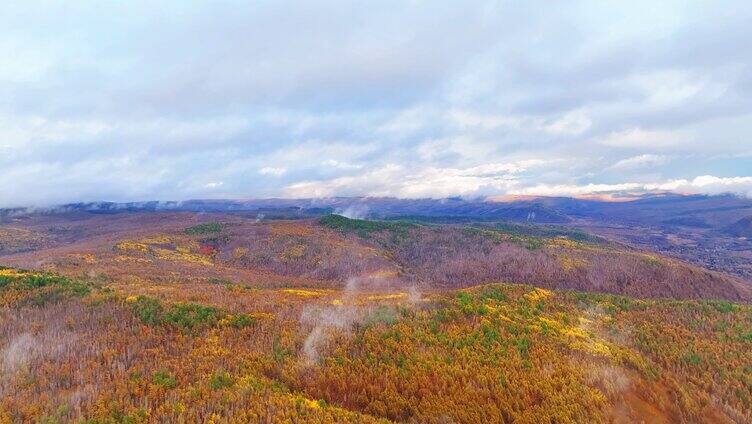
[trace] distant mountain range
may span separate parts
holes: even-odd
[[[363,218],[386,219],[405,217],[439,219],[507,220],[539,223],[562,224],[584,219],[635,225],[651,225],[722,229],[752,214],[752,199],[731,195],[709,196],[666,193],[639,198],[635,200],[618,202],[564,197],[544,197],[526,198],[497,201],[481,199],[469,200],[458,198],[432,199],[403,199],[379,197],[341,197],[314,199],[275,199],[156,201],[122,203],[106,202],[75,203],[45,208],[17,208],[0,210],[0,216],[4,218],[28,214],[68,213],[75,212],[102,213],[117,213],[143,211],[238,212],[270,213],[292,217],[302,217],[335,213]]]

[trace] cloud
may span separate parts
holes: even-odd
[[[636,1],[616,6],[585,0],[554,6],[542,1],[515,3],[483,0],[355,4],[334,0],[305,4],[290,1],[201,3],[163,2],[158,9],[142,1],[95,4],[89,0],[72,0],[64,3],[8,2],[0,18],[0,102],[0,207],[96,200],[183,200],[188,198],[371,194],[403,196],[480,195],[559,187],[610,186],[625,181],[640,185],[686,180],[691,189],[698,174],[730,178],[752,168],[747,135],[752,132],[752,53],[745,47],[752,36],[752,3],[738,0],[717,4]],[[691,165],[671,157],[702,158]],[[535,166],[519,165],[537,159],[543,163]],[[722,182],[704,187],[726,187]]]
[[[541,184],[520,189],[513,189],[508,193],[518,195],[557,196],[579,196],[613,194],[623,192],[673,191],[685,193],[702,194],[721,194],[730,193],[748,196],[752,196],[752,177],[748,176],[742,177],[720,177],[708,175],[704,175],[690,179],[676,179],[658,182],[644,183],[629,182],[613,184],[595,184],[591,183],[582,185],[553,185]]]
[[[504,192],[518,185],[518,175],[530,169],[544,165],[547,161],[536,159],[512,163],[497,163],[465,168],[447,168],[425,167],[412,169],[393,164],[365,173],[325,180],[314,180],[297,183],[287,186],[285,194],[290,197],[327,197],[336,195],[367,196],[394,196],[404,198],[422,198],[426,197],[437,198],[459,195],[477,195]]]
[[[663,155],[643,154],[644,155],[635,156],[620,160],[610,167],[610,169],[617,170],[628,170],[640,168],[660,166],[668,162],[669,158]]]
[[[545,127],[546,131],[553,134],[576,135],[583,133],[592,126],[592,122],[585,112],[580,110],[576,110],[566,114]]]
[[[448,110],[447,117],[449,120],[460,128],[466,129],[469,128],[479,128],[484,130],[507,129],[517,129],[529,125],[539,126],[541,122],[534,122],[529,117],[520,116],[497,114],[485,114],[467,110],[458,109]]]
[[[287,169],[283,167],[264,167],[259,170],[260,174],[264,175],[268,175],[279,176],[284,175],[287,171]]]
[[[644,188],[644,185],[637,183],[601,184],[596,184],[590,183],[583,185],[568,185],[562,184],[556,185],[540,184],[510,191],[509,194],[518,195],[553,196],[582,196],[587,195],[639,190]]]
[[[610,133],[600,140],[602,144],[613,147],[640,148],[672,148],[687,142],[693,137],[689,134],[683,133],[679,131],[655,130],[645,130],[638,128],[634,128],[628,130]]]
[[[702,175],[691,180],[681,179],[673,180],[662,183],[645,185],[646,190],[667,190],[685,192],[710,194],[733,193],[752,196],[752,176],[736,177],[720,177],[709,175]]]
[[[362,165],[349,163],[347,162],[342,162],[337,160],[331,159],[327,159],[322,164],[327,167],[331,167],[333,168],[349,170],[362,168]]]

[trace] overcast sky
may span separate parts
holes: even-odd
[[[684,192],[752,194],[752,3],[748,1],[511,2],[475,1],[342,2],[326,1],[61,1],[5,0],[0,7],[0,206],[45,205],[77,201],[179,200],[193,198],[300,197],[367,195],[409,197],[480,196],[511,194],[584,195],[616,191],[675,190]]]

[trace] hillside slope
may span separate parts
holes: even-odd
[[[352,217],[376,219],[395,219],[416,218],[424,222],[473,223],[517,222],[574,226],[641,249],[656,252],[712,270],[735,275],[752,283],[752,241],[728,234],[723,229],[749,215],[752,210],[752,199],[731,195],[686,195],[674,193],[654,193],[645,195],[606,200],[559,197],[512,197],[481,199],[448,198],[444,199],[408,199],[361,197],[340,197],[321,199],[192,200],[183,202],[81,203],[38,209],[0,209],[0,227],[24,227],[51,224],[24,235],[16,232],[16,236],[29,240],[26,245],[0,237],[0,255],[27,250],[34,237],[38,246],[59,243],[91,232],[90,228],[83,228],[74,221],[97,221],[101,223],[116,222],[126,223],[133,218],[181,216],[187,221],[195,221],[197,216],[203,215],[243,217],[247,220],[264,219],[313,219],[329,213],[337,213]]]
[[[416,286],[424,289],[459,288],[494,280],[537,285],[542,287],[611,293],[647,298],[752,300],[752,287],[742,280],[648,252],[635,250],[578,230],[560,227],[496,223],[476,224],[431,224],[407,221],[365,221],[330,215],[317,219],[260,222],[244,215],[166,213],[139,215],[119,215],[115,218],[97,216],[65,223],[4,227],[5,231],[34,235],[25,246],[22,239],[16,239],[16,247],[22,253],[0,256],[0,263],[15,266],[46,269],[71,276],[94,275],[123,284],[170,284],[177,274],[186,282],[203,282],[214,279],[252,284],[258,287],[306,286],[341,288],[351,278],[378,273],[386,285]]]
[[[421,293],[349,286],[343,290],[291,288],[265,289],[221,283],[181,284],[176,291],[161,290],[150,297],[129,292],[131,287],[91,280],[70,279],[52,274],[4,268],[0,272],[0,422],[64,422],[80,420],[91,422],[371,422],[521,422],[749,422],[752,418],[752,310],[750,306],[719,301],[641,300],[618,296],[541,289],[524,285],[490,284],[464,289]]]
[[[409,275],[437,287],[461,287],[491,280],[513,281],[551,288],[562,288],[622,294],[639,297],[710,298],[746,301],[752,300],[750,286],[739,280],[654,254],[629,249],[579,231],[562,228],[501,224],[493,226],[431,226],[409,223],[352,220],[344,217],[330,216],[320,220],[321,225],[352,235],[384,250]]]
[[[735,237],[743,237],[752,238],[752,215],[747,217],[743,218],[731,225],[725,228],[724,231],[729,234]]]

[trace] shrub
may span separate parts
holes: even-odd
[[[508,301],[508,297],[500,287],[496,286],[489,286],[484,288],[481,294],[481,300],[493,300],[502,302],[504,301]]]
[[[727,313],[734,312],[735,308],[735,306],[729,302],[727,301],[714,301],[710,303],[715,307],[715,308],[718,312],[725,313]]]
[[[199,224],[185,229],[185,233],[189,235],[193,235],[213,233],[220,232],[222,229],[222,224],[215,222]]]
[[[212,375],[210,379],[210,387],[214,390],[219,390],[219,389],[232,386],[235,382],[228,372],[221,370]]]
[[[390,326],[396,323],[398,318],[395,309],[384,305],[379,305],[376,310],[371,313],[365,321],[365,326],[374,325],[379,323],[383,323]]]
[[[545,238],[553,238],[564,237],[568,239],[581,242],[585,242],[597,244],[601,244],[606,242],[603,238],[588,233],[582,230],[558,226],[544,225],[518,224],[507,222],[496,224],[496,229],[508,234],[512,235]]]
[[[256,321],[254,318],[248,315],[234,315],[228,318],[228,325],[232,327],[240,329],[240,328],[244,328],[254,324]]]
[[[543,245],[543,240],[538,237],[514,234],[509,234],[499,230],[486,228],[466,227],[462,230],[464,235],[469,236],[476,236],[486,238],[497,244],[504,242],[508,242],[516,244],[530,250],[535,250],[539,248]]]
[[[523,337],[516,339],[515,343],[516,347],[523,358],[527,359],[530,346],[530,341],[531,340],[526,337]]]
[[[163,319],[164,309],[160,301],[156,299],[144,296],[138,296],[132,306],[132,310],[141,321],[150,325],[156,325],[161,324]]]
[[[339,215],[331,214],[321,218],[319,221],[320,224],[326,227],[344,232],[353,232],[363,238],[368,238],[372,233],[377,232],[389,231],[399,235],[406,236],[409,229],[419,227],[420,225],[412,222],[394,221],[376,221],[356,219],[352,219]]]
[[[71,279],[57,275],[45,273],[34,273],[20,270],[8,275],[0,275],[0,290],[6,290],[10,291],[21,292],[21,296],[17,297],[22,302],[28,302],[40,306],[48,302],[54,302],[59,301],[69,296],[82,297],[87,295],[91,292],[92,284],[85,282]]]
[[[177,303],[166,307],[157,299],[145,296],[139,296],[126,299],[131,304],[131,308],[135,315],[144,323],[150,325],[169,325],[185,331],[196,331],[222,324],[235,328],[243,328],[253,324],[257,321],[251,316],[242,314],[232,315],[221,309],[215,307],[191,303]]]
[[[684,360],[689,364],[695,366],[699,365],[702,361],[701,357],[698,355],[694,353],[690,353],[690,354],[685,355]]]
[[[164,321],[177,327],[183,329],[195,329],[208,327],[216,325],[216,324],[223,314],[219,309],[211,306],[205,306],[189,303],[184,304],[176,304],[170,307],[164,315]]]
[[[175,376],[167,371],[158,371],[153,376],[152,382],[156,385],[164,387],[170,389],[177,387],[177,381]]]
[[[456,297],[460,308],[465,315],[471,315],[473,311],[472,297],[469,293],[465,292],[459,292]]]

